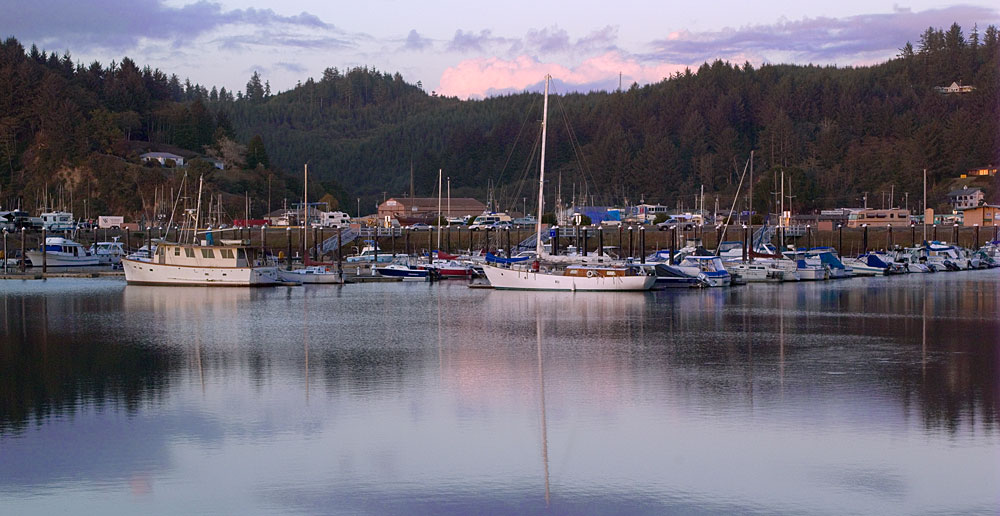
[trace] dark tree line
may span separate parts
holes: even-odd
[[[729,204],[750,151],[755,149],[756,201],[765,210],[779,172],[783,170],[794,192],[795,211],[857,204],[862,192],[919,192],[922,168],[928,170],[938,203],[949,179],[971,168],[1000,164],[998,32],[995,26],[965,34],[957,24],[945,30],[930,28],[886,63],[864,67],[769,65],[758,67],[715,61],[645,86],[634,85],[624,91],[555,95],[550,101],[548,163],[551,200],[559,183],[564,201],[575,191],[579,200],[601,204],[646,201],[691,205],[699,188]],[[273,94],[268,82],[255,72],[242,93],[201,86],[124,58],[107,66],[74,64],[71,57],[24,47],[11,37],[0,46],[0,199],[32,194],[43,185],[74,180],[71,173],[101,154],[134,160],[133,141],[163,144],[198,153],[245,146],[236,167],[248,171],[240,181],[219,181],[219,187],[262,193],[264,178],[281,176],[282,184],[295,185],[302,163],[308,162],[317,182],[309,193],[333,195],[342,207],[353,207],[356,196],[369,208],[386,196],[409,191],[410,166],[416,170],[417,195],[433,195],[438,168],[451,178],[452,195],[487,197],[489,186],[504,208],[520,207],[537,173],[541,95],[525,93],[468,102],[427,93],[399,76],[368,68],[326,69],[319,81],[309,78],[289,91]],[[956,82],[976,88],[969,94],[943,95],[933,88]],[[301,185],[271,195],[275,198],[298,195]]]

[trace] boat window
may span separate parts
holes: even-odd
[[[222,249],[220,250],[222,257],[222,258],[229,259],[233,259],[234,255],[231,249]]]
[[[174,247],[174,254],[175,256],[179,256],[180,254],[180,247]]]
[[[185,253],[186,257],[190,258],[194,258],[194,250],[191,248],[185,248]]]
[[[203,258],[210,259],[214,258],[214,253],[212,249],[202,249],[201,252]]]

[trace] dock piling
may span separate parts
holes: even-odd
[[[45,243],[46,241],[47,231],[44,225],[42,229],[41,245],[40,245],[42,252],[42,270],[43,276],[47,271],[47,247]]]

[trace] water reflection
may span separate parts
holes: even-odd
[[[72,498],[82,512],[114,512],[121,502],[152,492],[167,511],[207,498],[206,511],[410,514],[414,513],[827,512],[832,505],[846,512],[995,511],[998,439],[998,274],[991,272],[824,283],[630,294],[493,292],[468,289],[459,284],[396,284],[256,290],[125,286],[115,281],[75,280],[0,284],[3,328],[0,332],[0,505],[35,510],[30,492],[63,503]]]

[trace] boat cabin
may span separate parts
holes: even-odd
[[[90,256],[92,252],[77,242],[59,237],[47,237],[45,241],[44,251],[47,253],[60,253],[67,256]]]
[[[156,248],[153,262],[159,264],[198,267],[252,267],[256,258],[256,250],[252,248],[229,246],[203,246],[188,244],[179,244],[161,243]]]

